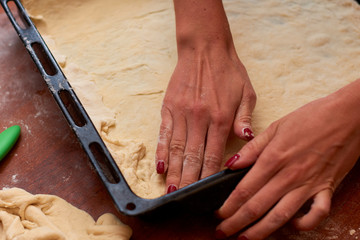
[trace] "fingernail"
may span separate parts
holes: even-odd
[[[224,232],[220,230],[216,230],[215,234],[215,238],[218,239],[226,239],[227,236],[226,236]]]
[[[170,184],[168,187],[167,192],[167,194],[171,193],[177,190],[177,188],[174,184]]]
[[[238,154],[236,154],[228,160],[224,165],[226,167],[230,168],[240,157],[240,155]]]
[[[247,141],[249,141],[253,139],[254,137],[254,135],[251,129],[249,128],[243,128],[243,134],[245,137]]]
[[[238,239],[239,240],[248,240],[248,238],[247,237],[242,235],[243,236],[239,236]]]
[[[158,174],[163,174],[165,170],[165,164],[163,160],[159,160],[157,164],[156,170]]]

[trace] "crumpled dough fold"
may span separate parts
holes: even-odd
[[[132,234],[132,230],[129,226],[125,225],[115,216],[109,213],[104,214],[95,222],[93,218],[85,212],[73,206],[64,200],[56,196],[43,194],[33,195],[19,188],[0,190],[0,240],[94,240],[126,240],[130,238]]]

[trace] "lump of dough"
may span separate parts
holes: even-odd
[[[130,238],[132,234],[131,228],[124,224],[115,216],[108,213],[103,215],[95,222],[93,218],[85,212],[73,206],[64,200],[56,196],[43,194],[33,195],[19,188],[8,189],[0,190],[0,240],[38,240],[42,239],[61,240],[126,240]]]

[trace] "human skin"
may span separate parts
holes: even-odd
[[[156,165],[158,174],[166,174],[166,184],[168,193],[178,189],[215,173],[220,170],[224,154],[225,146],[229,133],[233,128],[236,135],[245,140],[253,139],[251,128],[251,115],[255,106],[256,96],[245,68],[239,59],[234,46],[228,22],[221,0],[174,0],[176,23],[176,32],[178,51],[178,62],[171,78],[165,95],[161,112],[162,121],[160,127],[159,140],[156,153]]]
[[[237,155],[227,162],[226,166],[233,170],[253,166],[216,214],[224,220],[216,227],[216,238],[224,238],[240,232],[239,239],[263,239],[290,220],[300,230],[309,230],[317,226],[329,214],[332,194],[341,181],[355,164],[360,154],[359,144],[360,140],[360,79],[329,96],[313,101],[273,123],[262,133],[244,146]],[[241,138],[250,140],[249,136],[244,136],[244,129],[251,128],[251,114],[255,104],[256,98],[245,69],[236,54],[226,16],[220,0],[174,0],[175,5],[178,51],[178,63],[168,86],[162,110],[162,120],[156,158],[159,173],[167,174],[168,192],[184,186],[218,171],[223,153],[226,140],[232,126],[236,134]],[[293,219],[294,214],[309,200],[314,200],[308,213],[301,217]]]
[[[244,168],[253,165],[251,169],[231,194],[217,213],[219,217],[224,219],[217,227],[216,236],[221,239],[241,231],[239,239],[264,239],[291,219],[294,226],[300,230],[310,230],[317,226],[329,214],[332,195],[335,189],[346,175],[353,167],[360,155],[360,79],[326,97],[313,101],[273,123],[262,133],[249,142],[239,151],[237,159],[228,167],[233,170]],[[292,218],[305,202],[310,199],[314,201],[308,213],[299,218]],[[243,228],[256,221],[256,223],[242,232]]]

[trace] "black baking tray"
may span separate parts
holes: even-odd
[[[249,169],[244,169],[236,171],[225,170],[171,193],[155,199],[145,199],[138,196],[132,192],[126,181],[101,138],[85,110],[47,46],[26,12],[24,8],[19,0],[0,0],[0,2],[16,31],[38,68],[54,98],[77,137],[92,164],[112,198],[115,205],[120,212],[126,215],[133,216],[141,216],[168,215],[183,211],[197,213],[207,212],[217,209],[224,201]]]

